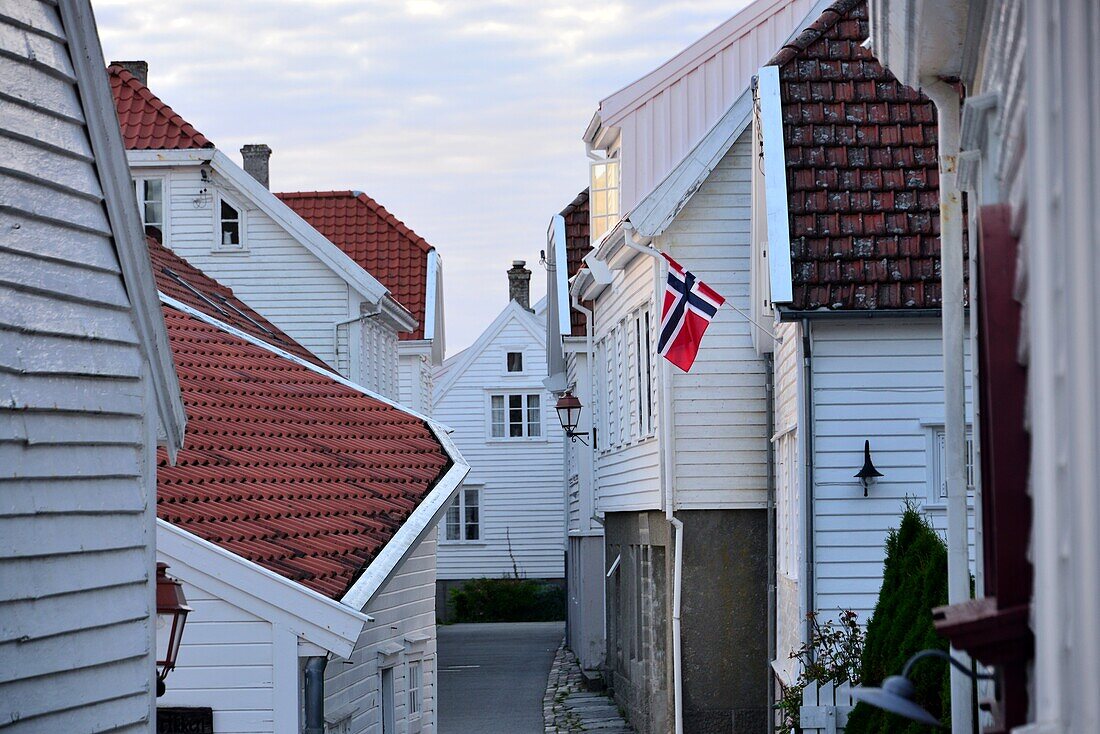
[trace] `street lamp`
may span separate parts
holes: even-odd
[[[555,407],[561,424],[566,436],[573,442],[582,436],[587,436],[588,432],[580,432],[576,431],[580,418],[581,411],[583,407],[581,402],[569,391],[565,391],[557,401]],[[581,442],[586,444],[582,438]]]
[[[187,616],[191,609],[188,605],[180,582],[166,574],[167,564],[158,561],[156,575],[156,637],[157,697],[163,696],[165,689],[164,681],[168,673],[175,667]]]
[[[870,705],[932,727],[945,728],[939,720],[914,701],[915,689],[908,676],[915,663],[925,658],[934,657],[944,659],[973,680],[995,678],[992,674],[975,673],[943,650],[935,649],[927,649],[914,654],[906,663],[900,676],[890,676],[885,679],[881,688],[857,688],[852,691],[853,697]]]

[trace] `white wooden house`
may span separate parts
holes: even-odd
[[[435,732],[435,528],[469,468],[441,426],[343,378],[228,290],[165,248],[151,244],[169,336],[190,421],[188,439],[174,466],[161,465],[158,475],[158,556],[182,582],[192,610],[177,664],[160,705],[167,708],[212,709],[214,731],[244,734],[296,734],[304,728],[346,733]]]
[[[155,689],[154,590],[155,453],[159,442],[172,457],[183,442],[184,412],[103,66],[102,54],[91,8],[86,0],[6,3],[0,11],[0,86],[5,92],[0,127],[3,167],[0,178],[0,458],[0,726],[11,732],[105,731],[152,732]]]
[[[777,340],[760,339],[761,351],[774,350],[774,432],[776,543],[776,646],[773,665],[779,684],[790,685],[799,672],[788,656],[809,638],[807,612],[833,618],[840,609],[852,609],[866,622],[878,600],[887,533],[897,526],[907,501],[926,513],[938,529],[946,530],[945,422],[935,110],[931,100],[895,80],[861,44],[868,35],[866,2],[842,0],[829,6],[759,71],[752,146],[762,165],[754,169],[753,196],[752,316],[774,329]],[[880,476],[865,488],[855,476],[864,465],[866,444]]]
[[[401,389],[401,384],[424,380],[399,374],[399,334],[422,333],[428,325],[395,298],[392,291],[267,188],[268,146],[244,147],[246,172],[148,89],[145,62],[118,62],[108,69],[143,222],[147,228],[154,228],[165,245],[234,290],[246,302],[343,375],[386,396],[424,407],[428,401]],[[420,283],[425,284],[424,299],[442,287],[437,257],[424,253]],[[435,315],[443,299],[437,299],[426,312]],[[429,371],[417,362],[405,370]],[[432,322],[442,328],[442,316]]]
[[[945,196],[967,195],[967,241],[970,258],[971,317],[975,322],[978,443],[981,471],[982,574],[973,600],[938,610],[937,628],[956,646],[998,671],[987,730],[1031,734],[1094,730],[1100,727],[1100,644],[1093,621],[1098,616],[1097,536],[1098,383],[1095,362],[1099,332],[1095,309],[1086,305],[1095,293],[1097,184],[1097,16],[1094,4],[1075,2],[1028,3],[1017,0],[991,4],[954,0],[912,4],[877,0],[871,3],[871,44],[885,65],[906,83],[946,77],[959,80],[964,96],[944,99],[939,120],[940,144],[959,151],[957,179],[944,182]]]
[[[518,260],[509,274],[515,286],[509,291],[515,296],[471,346],[446,360],[436,374],[434,417],[454,429],[453,439],[473,468],[461,492],[440,527],[437,559],[440,615],[446,617],[449,590],[470,578],[517,576],[561,583],[564,579],[564,499],[561,482],[563,436],[551,395],[542,383],[547,373],[545,347],[546,313],[542,303],[528,310],[530,271]]]
[[[760,1],[751,5],[661,67],[603,101],[584,137],[593,157],[589,205],[593,249],[569,288],[574,301],[591,301],[589,430],[594,436],[593,503],[604,524],[608,682],[635,727],[642,732],[706,730],[736,722],[763,729],[767,720],[766,681],[758,672],[767,662],[768,364],[755,349],[754,328],[733,309],[721,309],[711,325],[691,374],[682,373],[654,355],[665,276],[658,252],[666,252],[745,312],[750,304],[751,76],[812,9],[812,3]]]

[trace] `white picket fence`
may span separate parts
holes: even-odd
[[[802,734],[841,734],[845,730],[849,715],[855,704],[852,694],[852,689],[847,682],[837,685],[829,683],[819,686],[810,685],[803,690],[803,701],[800,711],[800,722]]]

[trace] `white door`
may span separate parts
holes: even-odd
[[[395,734],[394,670],[393,667],[381,668],[381,693],[382,715],[382,734]]]

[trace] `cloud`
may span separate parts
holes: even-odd
[[[535,272],[532,290],[541,297],[545,279],[536,265],[549,218],[566,205],[585,184],[588,169],[580,137],[601,99],[648,72],[734,13],[747,0],[615,0],[599,3],[569,0],[188,0],[94,0],[103,47],[109,59],[148,59],[152,89],[231,156],[245,143],[266,142],[274,149],[271,178],[276,190],[349,188],[367,191],[440,250],[444,261],[449,351],[469,345],[507,302],[506,271],[513,259],[526,259]]]

